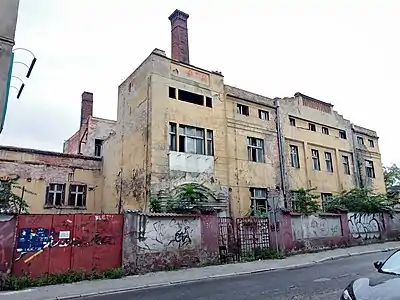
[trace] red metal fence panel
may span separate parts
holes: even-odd
[[[17,276],[28,274],[33,277],[48,273],[50,274],[61,273],[71,270],[83,272],[101,271],[121,266],[123,215],[65,214],[63,215],[20,215],[18,222],[16,244],[14,255],[13,274]]]

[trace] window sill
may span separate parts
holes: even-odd
[[[43,209],[65,209],[72,210],[70,209],[75,210],[87,210],[87,208],[86,207],[70,206],[64,205],[60,206],[52,205],[44,205]]]

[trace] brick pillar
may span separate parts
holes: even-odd
[[[81,97],[81,113],[80,124],[80,128],[85,124],[87,124],[88,120],[89,117],[93,115],[93,93],[87,92],[83,92],[82,96]]]
[[[189,50],[188,35],[187,20],[189,17],[189,15],[181,11],[176,9],[169,17],[171,24],[171,58],[188,64],[190,63],[189,58]]]

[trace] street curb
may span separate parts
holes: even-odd
[[[87,293],[76,295],[47,298],[42,300],[69,300],[82,298],[87,297],[101,296],[124,293],[134,291],[146,289],[164,287],[177,285],[186,284],[214,279],[222,279],[231,277],[247,275],[259,273],[263,273],[278,270],[292,270],[317,264],[327,261],[332,260],[337,260],[343,258],[354,256],[358,256],[382,252],[387,252],[400,249],[399,247],[392,247],[384,249],[364,251],[356,253],[350,253],[333,256],[310,262],[280,267],[260,269],[251,271],[247,271],[230,273],[206,276],[193,279],[182,280],[144,285],[133,287],[126,288],[115,290],[116,289],[97,292]]]

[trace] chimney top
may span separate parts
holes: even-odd
[[[171,22],[177,19],[178,18],[179,18],[186,21],[189,17],[189,14],[186,13],[180,10],[176,9],[169,17],[169,19]]]
[[[82,101],[89,101],[93,102],[93,93],[89,92],[85,92],[87,91],[83,92],[81,97],[82,99]]]

